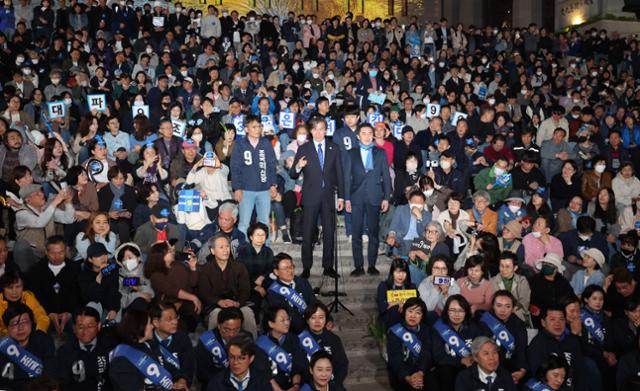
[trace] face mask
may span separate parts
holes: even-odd
[[[68,98],[64,99],[64,101],[65,105],[70,106],[72,103],[72,99]]]
[[[449,161],[443,160],[441,161],[440,162],[440,167],[445,170],[450,168],[451,167],[451,163]]]
[[[305,83],[304,86],[304,88],[309,89],[311,88],[311,84],[309,83]]]
[[[255,20],[255,18],[254,17],[250,17],[249,20],[250,22],[254,22]]]
[[[433,195],[434,191],[434,189],[427,189],[429,190],[425,190],[423,193],[427,198]]]
[[[494,172],[496,176],[500,176],[504,174],[505,172],[505,170],[501,168],[495,167],[494,168]]]
[[[176,12],[178,13],[182,12],[182,8],[178,7],[176,7]]]
[[[423,210],[424,208],[424,206],[423,205],[415,204],[409,204],[410,211],[411,210],[413,210],[413,208],[418,208],[419,210]]]
[[[369,72],[369,76],[372,77],[376,78],[374,77],[376,77],[378,72],[376,71],[378,70],[370,70]]]
[[[594,167],[594,168],[596,172],[601,174],[602,173],[605,171],[606,167],[605,165],[599,164]]]
[[[201,134],[193,134],[191,138],[195,141],[199,143],[200,142],[202,141],[203,137],[203,135]]]
[[[394,86],[393,89],[394,93],[395,91],[396,93],[400,91],[400,87],[398,86]]]
[[[24,61],[24,57],[20,56],[16,58],[16,65],[21,65]]]
[[[526,95],[527,91],[528,90],[524,89],[522,91],[521,89],[521,94],[524,95]]]
[[[592,77],[597,77],[598,73],[599,72],[595,71],[591,73]]]
[[[511,212],[515,214],[519,209],[520,211],[520,207],[515,205],[509,205],[508,207]]]
[[[300,65],[294,64],[292,67],[293,71],[296,72],[298,71],[300,67],[298,66]]]
[[[187,77],[188,73],[188,71],[180,71],[180,73],[183,77]]]
[[[406,163],[406,167],[408,171],[413,172],[417,171],[417,169],[418,163],[415,161],[411,161]]]
[[[228,15],[228,13],[226,12],[222,12],[222,16],[225,17],[229,16]]]
[[[495,104],[495,100],[494,98],[490,98],[489,100],[488,98],[488,102],[490,106],[493,106]]]
[[[313,73],[312,76],[314,79],[318,79],[320,75],[317,73]]]
[[[56,85],[60,83],[60,79],[51,79],[52,84]]]
[[[26,68],[22,70],[23,74],[26,75],[30,75],[31,73],[31,69],[27,68]]]
[[[535,231],[533,232],[532,233],[533,237],[536,238],[540,238],[542,235],[542,233],[540,232]]]
[[[570,67],[575,69],[576,68],[576,64],[570,64]]]
[[[548,276],[553,275],[556,270],[556,269],[554,266],[546,264],[543,263],[542,267],[541,268],[541,273],[546,276]]]
[[[310,25],[314,22],[312,20],[308,20],[305,22],[309,25]]]
[[[486,64],[488,60],[487,58],[482,58],[481,61],[482,64]]]
[[[128,271],[132,271],[135,270],[138,266],[138,260],[134,258],[128,258],[130,259],[126,259],[123,261],[123,265]]]
[[[305,142],[306,142],[307,138],[308,137],[304,134],[299,134],[301,135],[297,135],[296,138],[297,142],[301,144]]]
[[[147,54],[151,55],[153,53],[153,49],[151,48],[146,48],[146,50],[145,50]]]
[[[334,76],[335,78],[334,74],[328,74],[328,76],[327,76],[329,80],[334,80]]]
[[[154,224],[154,228],[159,231],[163,231],[166,227],[168,223],[166,222],[159,222]]]
[[[579,238],[583,241],[588,241],[591,237],[588,235],[584,235],[578,234]]]
[[[575,114],[574,114],[570,116],[574,119],[578,119],[579,117],[579,115]],[[580,102],[575,100],[574,99],[574,103]]]
[[[441,61],[440,63],[439,61],[439,67],[443,68],[445,66],[445,62]]]
[[[537,70],[536,75],[541,76],[542,75],[542,71],[538,71]]]
[[[37,58],[31,60],[33,64],[37,64],[39,63],[39,59]]]

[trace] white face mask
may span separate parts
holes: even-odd
[[[489,100],[487,101],[490,106],[496,105],[495,104],[495,99],[493,98],[489,98],[491,99],[487,99]]]
[[[24,61],[25,60],[23,56],[20,56],[16,58],[16,65],[21,65]]]
[[[520,207],[515,205],[508,205],[509,210],[513,213],[515,214],[519,209],[520,211]]]
[[[450,162],[445,160],[441,160],[440,163],[440,167],[445,170],[450,168],[451,167],[451,163]]]
[[[292,64],[292,68],[294,72],[297,72],[299,69],[300,68],[298,64],[294,64],[293,66]]]
[[[60,83],[60,79],[56,78],[52,78],[54,79],[51,79],[52,84],[56,85]]]
[[[319,74],[317,73],[313,73],[312,75],[314,79],[318,79],[319,78]]]
[[[427,190],[426,190],[422,193],[426,196],[424,197],[429,197],[434,194],[434,189],[429,189]]]
[[[33,64],[37,64],[39,63],[39,59],[37,58],[35,58],[31,60]]]
[[[182,12],[182,8],[180,7],[176,7],[176,12],[178,13]]]
[[[311,84],[309,83],[305,83],[304,86],[304,88],[309,89],[311,88]]]
[[[497,167],[494,166],[494,172],[496,176],[500,176],[504,174],[505,172],[505,170],[501,168]]]
[[[424,208],[424,206],[423,205],[415,204],[409,204],[410,211],[411,210],[413,210],[413,208],[418,208],[419,210],[423,210]]]
[[[31,74],[31,70],[32,69],[26,68],[22,70],[23,74],[28,76],[29,75]]]
[[[65,100],[64,98],[64,103],[68,106],[70,106],[72,103],[72,99],[68,98],[66,98]]]
[[[138,260],[135,258],[128,258],[123,261],[123,265],[128,271],[132,271],[136,269],[138,266]]]
[[[329,80],[334,80],[334,74],[328,74],[327,76]]]
[[[406,167],[408,171],[410,171],[415,172],[417,169],[418,163],[415,161],[410,161],[406,163]]]
[[[307,20],[307,22],[306,20],[307,24],[311,25],[312,24],[312,20]]]
[[[187,77],[188,73],[188,71],[180,71],[180,73],[183,77]]]
[[[578,235],[581,240],[586,241],[590,239],[592,237],[588,235],[582,235],[580,234]]]
[[[296,138],[297,142],[301,144],[307,141],[307,135],[303,134],[300,134],[296,136]]]
[[[606,165],[599,164],[595,166],[594,169],[597,173],[601,173],[600,174],[604,172],[606,168]]]
[[[532,233],[533,237],[538,238],[539,238],[543,235],[541,234],[543,233],[535,231],[533,232]]]
[[[153,53],[153,49],[151,48],[146,48],[146,50],[145,50],[147,54],[151,55]]]
[[[204,136],[200,133],[198,134],[193,134],[191,138],[198,143],[202,141],[203,137]]]
[[[538,71],[537,70],[536,75],[541,76],[542,75],[542,71]]]
[[[255,18],[254,17],[250,17],[249,20],[250,22],[254,22],[255,20]]]

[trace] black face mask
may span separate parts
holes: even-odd
[[[634,255],[635,251],[636,250],[631,250],[631,251],[623,249],[621,249],[621,251],[622,255],[628,258],[629,258]]]

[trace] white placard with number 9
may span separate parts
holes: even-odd
[[[430,103],[428,104],[427,105],[427,116],[428,118],[432,118],[439,115],[440,113],[440,105],[431,103]]]

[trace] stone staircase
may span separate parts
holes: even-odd
[[[335,332],[341,337],[349,360],[349,373],[345,386],[348,391],[367,391],[390,390],[387,377],[386,365],[382,358],[376,341],[369,336],[368,325],[371,320],[377,313],[375,296],[378,283],[387,277],[390,263],[389,259],[383,255],[378,257],[377,267],[381,274],[375,277],[365,276],[355,278],[348,276],[353,268],[351,245],[344,233],[344,228],[338,228],[338,248],[339,260],[338,271],[341,276],[339,283],[339,292],[346,292],[346,296],[340,296],[341,302],[355,314],[352,316],[342,309],[332,314],[336,324]],[[322,244],[314,248],[314,263],[311,274],[310,283],[314,288],[321,287],[319,299],[327,305],[334,297],[323,296],[333,291],[335,280],[322,278],[321,260],[322,256]],[[298,273],[302,271],[302,266],[300,258],[301,245],[277,243],[271,244],[274,254],[284,251],[293,257]],[[365,246],[365,265],[366,263],[366,243]]]

